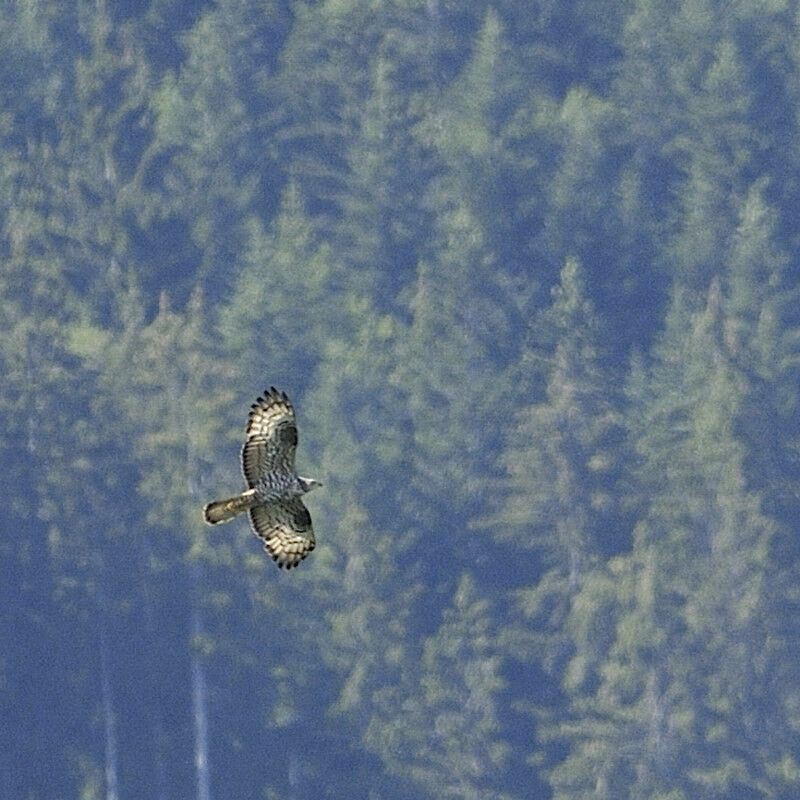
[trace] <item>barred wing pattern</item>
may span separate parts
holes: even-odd
[[[212,502],[205,506],[203,513],[205,521],[211,525],[227,522],[242,513],[248,512],[253,530],[264,542],[264,546],[279,567],[290,569],[297,566],[316,545],[310,514],[299,497],[322,484],[317,481],[299,476],[295,473],[295,455],[298,439],[295,413],[287,394],[272,387],[251,406],[246,429],[246,439],[241,456],[242,471],[248,486],[247,490],[231,498]]]
[[[250,511],[250,518],[255,534],[264,541],[264,549],[268,552],[279,567],[290,569],[297,566],[315,547],[315,541],[310,514],[299,498],[293,498],[288,500],[253,507]]]
[[[298,437],[294,409],[286,394],[272,387],[252,405],[246,430],[246,441],[242,451],[242,470],[249,488],[254,487],[259,481],[278,474],[289,475],[294,473],[295,455]]]

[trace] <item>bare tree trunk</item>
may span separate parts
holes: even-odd
[[[155,800],[168,800],[167,756],[168,742],[163,721],[163,710],[156,704],[153,709],[153,715],[152,722],[154,734],[153,739],[153,747],[155,767]],[[149,539],[145,537],[143,547],[140,553],[142,558],[141,572],[144,577],[142,583],[142,598],[146,629],[151,641],[155,641],[157,634],[156,613],[154,605],[147,565],[153,557],[152,549]]]
[[[157,800],[168,800],[166,759],[164,755],[166,751],[166,735],[162,724],[160,718],[156,722],[155,739],[155,760],[156,782],[156,796]]]
[[[105,745],[104,750],[105,772],[106,800],[119,800],[118,761],[117,729],[112,690],[110,660],[110,650],[105,620],[105,602],[101,600],[100,612],[101,616],[100,645],[101,691],[104,726],[104,737]]]
[[[211,800],[210,777],[208,750],[207,691],[204,667],[199,653],[193,647],[191,659],[193,710],[195,733],[195,762],[197,778],[197,800]],[[195,609],[192,613],[192,638],[194,639],[202,632],[202,623],[199,611]]]

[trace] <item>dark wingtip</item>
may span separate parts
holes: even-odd
[[[279,390],[272,384],[264,393],[266,397],[270,399],[281,400],[288,403],[289,402],[289,398],[286,392]]]

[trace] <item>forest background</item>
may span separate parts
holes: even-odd
[[[6,0],[0,7],[0,465],[3,505],[0,541],[0,783],[3,797],[28,800],[170,800],[226,798],[741,800],[800,797],[800,280],[800,6],[793,0],[306,0]],[[311,557],[290,574],[277,571],[243,521],[211,530],[201,522],[202,505],[241,487],[238,457],[248,405],[270,383],[288,392],[299,412],[299,468],[326,484],[308,499],[319,543]]]

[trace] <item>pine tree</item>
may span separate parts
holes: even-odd
[[[555,652],[564,654],[563,619],[588,574],[604,558],[627,547],[627,535],[619,527],[621,519],[614,503],[620,467],[613,462],[621,441],[620,413],[614,408],[611,382],[603,370],[599,320],[586,291],[582,269],[576,259],[569,259],[562,270],[560,283],[552,289],[552,303],[532,326],[531,339],[537,343],[524,356],[525,367],[533,373],[526,382],[532,387],[541,382],[544,388],[534,402],[522,407],[508,433],[508,440],[501,459],[508,476],[498,495],[503,499],[493,525],[497,537],[524,551],[534,551],[538,557],[530,563],[542,571],[536,586],[519,587],[519,598],[526,616],[540,634],[541,656],[548,672],[553,670]]]
[[[247,240],[242,260],[243,268],[237,279],[230,301],[219,312],[219,327],[226,350],[234,360],[241,375],[264,376],[263,380],[291,388],[296,393],[306,390],[308,378],[317,365],[327,337],[342,324],[346,324],[346,315],[330,301],[337,288],[334,260],[329,245],[323,241],[305,210],[303,200],[296,185],[291,182],[287,187],[277,216],[270,231],[266,232],[257,217],[251,217],[247,225]],[[242,391],[254,391],[253,386],[242,386]]]
[[[775,747],[773,717],[782,697],[769,691],[783,658],[773,633],[762,624],[770,609],[769,553],[778,530],[777,521],[764,512],[764,494],[747,476],[748,443],[737,434],[750,418],[751,381],[732,356],[726,337],[732,321],[720,280],[713,280],[703,309],[692,311],[684,293],[676,292],[670,319],[651,378],[650,393],[640,412],[636,446],[642,460],[637,477],[649,498],[649,507],[636,527],[633,553],[616,559],[581,591],[567,624],[577,648],[564,677],[582,721],[560,728],[572,742],[570,756],[551,774],[557,796],[658,797],[725,796],[764,788],[775,780],[784,751],[773,760],[762,755]],[[601,647],[586,638],[585,629],[602,625]]]
[[[380,753],[391,772],[420,785],[431,796],[462,798],[499,798],[508,796],[496,788],[508,755],[508,744],[502,740],[496,695],[504,688],[490,605],[480,592],[471,576],[465,573],[460,577],[451,606],[444,610],[440,627],[424,641],[419,665],[404,670],[398,683],[379,692],[375,704],[376,713],[366,734],[370,747]]]

